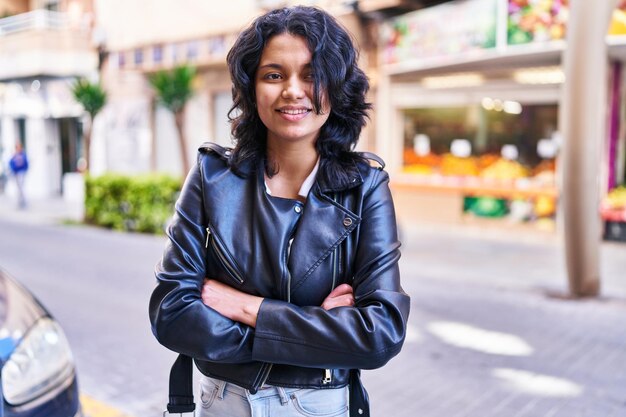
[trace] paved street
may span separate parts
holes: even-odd
[[[514,239],[501,232],[482,229],[403,225],[404,247],[402,265],[404,288],[413,297],[408,340],[401,354],[380,370],[363,373],[372,401],[373,417],[622,417],[626,415],[626,244],[605,243],[601,245],[603,290],[602,298],[577,301],[546,295],[564,293],[567,287],[558,240],[552,235],[523,234]],[[150,333],[147,318],[147,298],[153,285],[152,268],[162,248],[164,238],[140,235],[126,235],[88,227],[53,225],[63,213],[62,205],[55,201],[32,207],[30,213],[17,213],[0,199],[0,265],[18,277],[37,294],[63,324],[74,349],[83,393],[135,417],[159,415],[166,398],[167,371],[173,356],[157,345]]]

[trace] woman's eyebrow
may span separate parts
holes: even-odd
[[[264,69],[275,69],[279,70],[283,69],[283,66],[277,63],[269,63],[261,65],[258,68],[259,70]],[[303,64],[302,69],[307,70],[312,68],[312,63],[308,63],[304,65]]]
[[[259,69],[279,69],[279,70],[283,68],[283,66],[279,64],[275,63],[269,63],[259,66]]]

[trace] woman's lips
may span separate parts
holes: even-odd
[[[280,115],[284,119],[290,121],[298,121],[302,119],[308,115],[312,110],[308,108],[290,108],[284,107],[286,108],[280,108],[276,110]]]

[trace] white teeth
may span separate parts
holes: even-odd
[[[282,109],[284,110],[279,110],[283,113],[291,115],[295,115],[307,113],[310,110],[306,109]]]

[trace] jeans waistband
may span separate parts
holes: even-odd
[[[298,390],[298,388],[286,388],[267,385],[262,386],[257,392],[256,394],[251,394],[249,390],[232,383],[209,377],[205,376],[201,378],[213,384],[217,387],[217,397],[223,399],[225,391],[242,396],[251,400],[276,396],[280,398],[281,404],[287,404],[289,397],[289,393]]]

